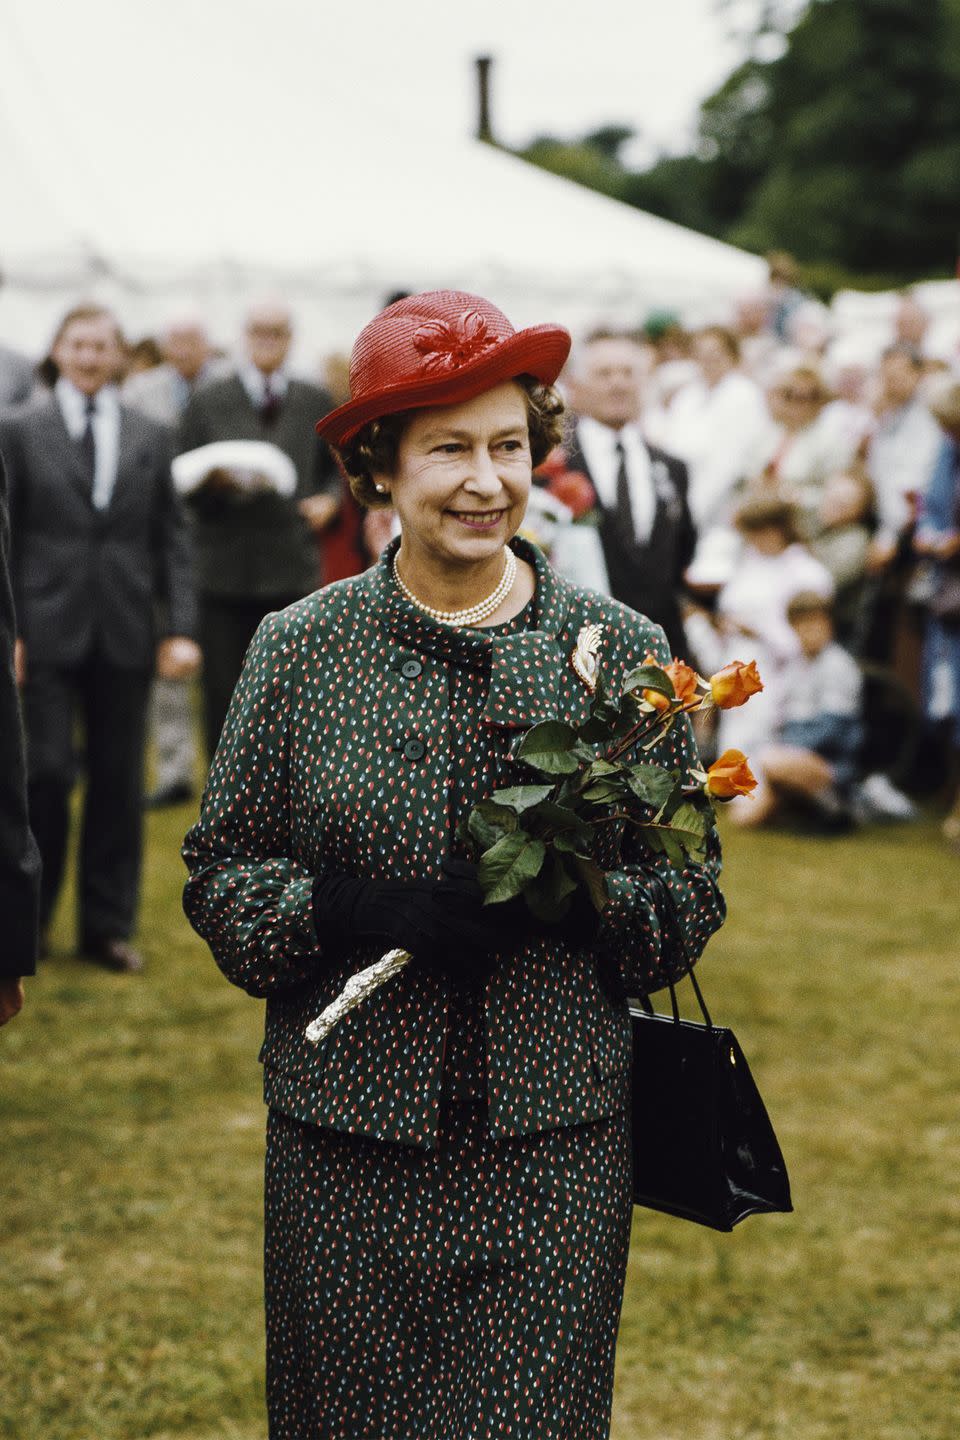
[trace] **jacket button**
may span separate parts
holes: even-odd
[[[401,668],[401,674],[406,680],[414,679],[420,675],[422,670],[422,663],[415,659],[410,658],[403,661]]]
[[[403,753],[406,758],[412,761],[416,761],[422,758],[425,753],[425,745],[420,739],[412,738],[406,741],[403,746]]]

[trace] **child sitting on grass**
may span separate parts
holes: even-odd
[[[820,594],[806,590],[793,597],[787,605],[787,618],[799,641],[800,654],[786,666],[781,681],[776,739],[755,757],[758,786],[750,797],[739,797],[726,808],[734,821],[744,827],[762,826],[789,802],[811,810],[830,826],[849,823],[851,790],[856,776],[857,756],[862,740],[862,677],[856,662],[834,639],[832,602]]]

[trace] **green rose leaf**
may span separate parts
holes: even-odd
[[[579,804],[580,796],[577,787],[578,776],[571,775],[560,780],[556,787],[554,800],[557,805],[563,808],[574,807]]]
[[[675,691],[672,681],[663,669],[654,665],[644,665],[633,670],[625,677],[623,691],[625,695],[630,695],[639,690],[651,689],[666,696],[671,699],[675,698]]]
[[[537,918],[548,923],[562,920],[570,908],[570,896],[576,891],[578,882],[569,873],[558,855],[548,852],[546,863],[540,873],[524,891],[524,898],[528,907]]]
[[[709,821],[707,816],[690,802],[680,805],[671,818],[669,828],[671,834],[675,835],[691,860],[701,863],[705,860],[705,837]]]
[[[481,853],[487,851],[506,835],[517,830],[518,824],[516,815],[513,811],[490,800],[486,800],[477,804],[471,812],[467,824],[468,832]]]
[[[563,805],[552,799],[541,802],[536,808],[535,817],[537,821],[545,824],[558,831],[582,828],[582,823],[575,810],[566,805]]]
[[[589,848],[591,832],[573,808],[562,806],[551,800],[545,800],[526,813],[524,820],[524,829],[560,849],[583,850]],[[564,845],[556,845],[562,840]]]
[[[478,879],[485,893],[484,904],[491,904],[509,900],[522,893],[526,887],[538,874],[544,862],[546,851],[544,844],[521,831],[517,831],[504,837],[482,855],[478,867]]]
[[[674,830],[704,837],[707,824],[707,817],[701,810],[688,801],[678,807],[671,818],[671,826]]]
[[[621,796],[621,785],[609,779],[603,779],[592,783],[583,790],[583,799],[592,804],[612,804]]]
[[[607,719],[602,716],[598,715],[590,718],[579,728],[579,734],[581,741],[592,745],[606,743],[615,738],[614,717]]]
[[[660,811],[670,798],[674,790],[676,782],[675,776],[659,767],[640,763],[626,767],[626,779],[631,791],[636,798],[649,805],[656,811]]]
[[[649,825],[638,827],[638,832],[654,852],[666,854],[667,858],[674,867],[682,869],[685,864],[685,854],[679,838],[668,826]]]
[[[553,785],[523,785],[515,787],[501,789],[493,792],[492,798],[498,805],[506,807],[518,814],[547,799],[553,789]]]
[[[600,912],[605,908],[608,902],[608,897],[605,874],[598,864],[592,858],[577,854],[572,858],[581,882],[587,890],[590,899],[596,910]]]
[[[572,750],[577,740],[577,734],[573,727],[561,721],[549,720],[535,725],[522,736],[515,756],[534,768],[548,774],[573,774],[578,770],[580,762]]]
[[[674,818],[667,824],[651,824],[637,827],[638,832],[655,853],[664,853],[675,868],[685,868],[688,858],[701,864],[705,857],[705,838],[706,818],[690,806],[681,806]]]

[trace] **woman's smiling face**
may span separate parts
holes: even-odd
[[[483,562],[500,551],[521,525],[530,491],[532,469],[526,397],[521,386],[510,380],[464,403],[415,411],[399,442],[395,473],[373,477],[388,490],[402,528],[405,551],[410,548],[442,564]]]

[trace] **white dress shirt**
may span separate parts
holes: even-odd
[[[95,467],[93,480],[92,503],[97,510],[105,510],[110,503],[116,482],[119,453],[120,410],[117,389],[109,384],[100,389],[93,398],[94,404],[92,423],[95,451]],[[86,431],[88,397],[62,376],[55,384],[55,395],[61,409],[66,427],[71,438],[78,443]]]
[[[701,538],[715,527],[727,524],[732,492],[740,481],[753,479],[762,467],[764,447],[769,445],[771,423],[762,392],[755,382],[741,372],[734,369],[712,388],[699,379],[679,390],[669,408],[662,438],[663,447],[689,464],[689,507]]]
[[[289,386],[289,377],[282,369],[271,372],[268,376],[248,360],[242,360],[237,366],[237,373],[249,396],[252,403],[257,410],[262,410],[266,402],[266,387],[269,380],[270,394],[274,399],[283,399]]]
[[[589,417],[582,417],[577,423],[577,437],[600,503],[608,511],[615,511],[617,499],[617,478],[620,464],[616,447],[622,443],[624,449],[632,516],[636,538],[640,541],[648,540],[653,526],[656,504],[656,497],[649,453],[638,427],[630,424],[618,431]]]

